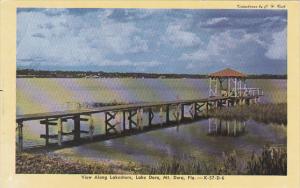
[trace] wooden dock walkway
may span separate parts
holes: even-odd
[[[181,100],[161,102],[151,102],[128,104],[102,107],[90,109],[61,111],[44,113],[17,115],[16,119],[18,136],[18,141],[17,143],[19,152],[23,150],[23,130],[24,122],[27,121],[39,120],[41,125],[45,125],[45,134],[39,136],[45,139],[45,146],[49,145],[49,139],[57,139],[57,146],[63,146],[63,136],[69,135],[73,135],[73,142],[78,143],[82,143],[81,133],[89,134],[89,139],[92,140],[97,137],[106,138],[117,136],[128,135],[128,132],[141,132],[145,129],[149,129],[158,127],[152,123],[155,115],[154,109],[159,109],[158,113],[160,121],[159,126],[165,126],[176,123],[177,124],[186,120],[185,113],[185,107],[188,106],[190,115],[189,119],[194,120],[205,117],[210,109],[233,106],[239,104],[250,104],[257,101],[261,95],[257,94],[257,95],[234,97],[213,97],[189,100]],[[99,113],[105,113],[105,135],[94,135],[94,119],[93,115]],[[63,132],[64,122],[72,121],[74,126],[74,130],[70,132]],[[51,135],[49,133],[49,126],[57,126],[57,134]],[[85,131],[81,130],[81,122],[87,122],[89,127],[89,131]],[[171,121],[170,114],[174,116],[175,120]],[[117,130],[117,126],[122,127],[121,131]],[[147,125],[145,125],[145,121],[142,119],[147,119]],[[148,118],[145,118],[146,113]]]

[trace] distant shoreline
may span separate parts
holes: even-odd
[[[208,74],[175,74],[167,73],[169,74],[159,73],[147,73],[129,72],[131,73],[123,72],[106,72],[100,71],[96,72],[92,71],[52,71],[44,70],[24,69],[19,69],[16,74],[17,78],[149,78],[166,79],[164,78],[171,79],[169,78],[178,79],[203,79],[208,78]],[[287,79],[287,75],[262,74],[258,74],[256,75],[252,74],[247,76],[248,79]]]

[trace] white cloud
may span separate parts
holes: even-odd
[[[225,17],[220,17],[218,18],[214,18],[207,20],[206,24],[209,25],[213,25],[219,23],[223,21],[227,21],[229,19]]]
[[[156,61],[146,61],[134,62],[129,60],[125,60],[117,61],[106,60],[96,64],[98,66],[126,66],[143,67],[155,67],[160,65],[163,63]]]
[[[167,26],[166,31],[166,33],[163,39],[166,43],[167,42],[173,46],[178,47],[192,47],[201,44],[202,42],[198,36],[195,33],[191,32],[185,31],[183,22],[179,23],[171,23]]]
[[[204,61],[208,60],[214,56],[218,56],[223,54],[230,49],[235,48],[240,42],[241,41],[237,39],[232,37],[229,31],[218,34],[216,34],[212,35],[207,45],[204,49],[201,48],[191,53],[185,53],[181,56],[181,60],[195,60]]]
[[[193,52],[189,53],[183,53],[181,57],[179,58],[182,60],[205,61],[209,61],[213,59],[217,59],[218,61],[222,63],[226,63],[230,61],[230,60],[234,56],[238,57],[240,55],[236,53],[242,46],[246,46],[250,43],[256,43],[261,46],[265,45],[259,38],[256,34],[248,34],[243,31],[236,32],[230,31],[226,31],[221,33],[217,33],[211,36],[206,48],[201,48]]]
[[[112,52],[114,52],[118,54],[130,53],[134,53],[141,52],[149,50],[148,49],[147,41],[143,39],[137,34],[141,32],[137,27],[136,27],[134,23],[126,22],[128,23],[120,23],[107,19],[105,20],[101,19],[101,25],[97,34],[100,41],[98,42],[103,44],[103,46]]]
[[[17,44],[17,55],[18,63],[24,64],[37,59],[42,63],[48,63],[52,65],[62,65],[67,66],[89,64],[100,64],[104,62],[114,65],[125,63],[121,61],[113,61],[107,60],[106,56],[110,54],[121,54],[143,52],[148,50],[148,46],[147,41],[140,36],[141,31],[135,24],[130,22],[124,23],[117,22],[108,18],[112,11],[103,11],[99,13],[98,20],[89,20],[91,15],[80,16],[80,17],[68,14],[60,14],[66,10],[51,10],[50,12],[48,10],[39,12],[22,12],[18,13]],[[155,63],[146,62],[147,66],[155,65]],[[128,65],[132,63],[127,62]]]
[[[272,43],[268,46],[268,49],[265,54],[267,58],[278,60],[286,60],[287,54],[287,38],[286,27],[285,29],[279,32],[275,33],[272,34],[272,39],[273,39]]]

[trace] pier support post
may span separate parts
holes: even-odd
[[[137,111],[137,125],[138,129],[144,130],[143,129],[143,109],[142,108],[138,108]]]
[[[23,122],[18,122],[17,128],[18,136],[18,151],[21,152],[22,152],[23,148]]]
[[[176,108],[176,121],[178,125],[180,121],[180,110],[181,106],[179,103]]]
[[[163,123],[163,108],[161,105],[159,114],[160,120],[160,124],[162,127]]]
[[[143,120],[144,112],[143,108],[140,108],[140,124],[142,131],[143,129],[143,125],[144,127]]]
[[[227,135],[228,136],[230,136],[230,125],[228,121],[226,121]]]
[[[106,112],[105,113],[105,134],[107,134],[108,125],[107,124],[108,120],[108,116]]]
[[[185,117],[184,116],[184,104],[181,104],[181,121],[184,121]]]
[[[58,132],[57,130],[58,134],[58,145],[61,146],[62,144],[62,136],[63,130],[62,119],[60,118],[58,118],[57,122],[57,126]]]
[[[126,112],[125,111],[121,112],[123,113],[123,123],[122,121],[123,125],[123,132],[126,131]]]
[[[137,125],[136,123],[133,119],[133,118],[136,114],[136,111],[131,111],[130,109],[128,118],[129,122],[129,129],[131,130],[132,129],[132,125],[138,126]]]
[[[49,144],[49,126],[48,119],[47,117],[45,124],[45,145],[48,146]]]
[[[207,100],[206,105],[206,116],[208,116],[209,110],[209,102]]]
[[[148,125],[151,126],[152,125],[152,121],[154,117],[154,115],[151,107],[149,108],[149,112]]]
[[[191,118],[195,119],[197,116],[197,110],[196,106],[197,108],[197,103],[193,103],[192,106],[193,117]]]
[[[192,119],[195,119],[197,115],[197,106],[198,108],[197,103],[192,103],[190,106],[190,110],[189,111]]]
[[[235,120],[234,123],[234,136],[236,136],[236,130],[237,126],[236,128],[237,124],[237,120]]]
[[[166,105],[166,124],[169,124],[170,120],[169,119],[169,105]]]
[[[246,105],[250,105],[250,99],[245,99],[245,101]]]
[[[208,122],[208,132],[210,135],[211,131],[211,119],[209,117]]]
[[[94,125],[93,121],[94,123],[93,119],[92,114],[90,114],[88,119],[89,129],[89,134],[90,140],[93,140],[94,129]]]
[[[80,125],[80,115],[76,115],[76,117],[75,115],[73,119],[74,121],[74,140],[76,141],[80,139],[80,130],[81,132]]]

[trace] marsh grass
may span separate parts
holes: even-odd
[[[252,119],[258,122],[267,123],[265,124],[271,123],[282,124],[287,125],[287,103],[279,103],[277,104],[260,104],[244,105],[236,106],[228,108],[214,109],[209,111],[208,115],[210,116],[208,117],[213,117],[226,120],[238,120],[245,121],[251,119]]]
[[[175,157],[169,160],[166,160],[157,165],[153,167],[150,167],[146,173],[153,174],[173,174],[196,175],[247,175],[286,175],[287,169],[287,156],[286,147],[265,146],[260,154],[253,153],[249,160],[245,160],[239,157],[235,151],[228,153],[223,152],[222,161],[199,161],[194,158],[190,157],[186,157],[181,159]]]
[[[165,160],[158,163],[154,166],[149,167],[144,169],[143,173],[148,174],[154,174],[165,175],[172,174],[185,175],[206,174],[213,174],[217,171],[217,167],[215,166],[213,162],[207,162],[199,161],[192,157],[190,157],[186,156],[182,158],[174,157],[170,159]]]
[[[270,175],[268,174],[277,175],[286,175],[287,173],[287,154],[286,147],[278,147],[274,146],[272,147],[264,147],[264,148],[260,156],[257,156],[254,152],[251,157],[251,158],[252,159],[247,162],[247,173],[253,175],[253,174],[260,175]]]
[[[187,155],[173,157],[160,162],[153,166],[137,164],[131,162],[125,163],[114,162],[109,164],[105,162],[77,161],[75,160],[69,160],[56,156],[50,156],[42,154],[18,153],[16,157],[16,173],[27,174],[157,174],[164,175],[162,174],[193,175],[241,175],[245,174],[254,175],[286,175],[287,171],[287,154],[286,147],[269,146],[265,146],[259,154],[253,152],[248,161],[242,158],[234,151],[227,153],[223,152],[221,160],[202,161]]]

